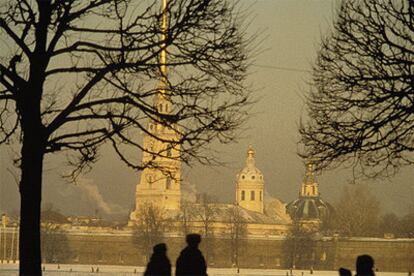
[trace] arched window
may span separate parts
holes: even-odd
[[[159,104],[159,112],[162,112],[163,110],[163,105],[161,104]]]
[[[243,200],[244,202],[245,198],[245,191],[243,191],[245,190],[241,191],[241,200]]]
[[[167,157],[171,157],[172,156],[172,152],[171,149],[167,149]]]
[[[166,189],[170,189],[171,187],[171,178],[172,177],[168,176],[166,182]]]
[[[152,175],[147,175],[147,180],[149,188],[150,189],[152,189],[153,179],[152,180]]]
[[[250,196],[250,198],[252,201],[255,200],[255,192],[253,191],[251,191]]]
[[[260,191],[260,201],[262,201],[262,191]]]
[[[255,177],[254,175],[250,177],[252,178],[250,179],[253,179],[254,181]]]

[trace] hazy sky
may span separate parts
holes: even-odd
[[[246,124],[244,134],[237,144],[217,146],[217,150],[222,151],[222,160],[227,162],[229,166],[212,168],[196,165],[190,169],[186,168],[183,174],[183,182],[194,184],[199,192],[207,192],[217,196],[222,201],[230,202],[234,201],[235,180],[236,174],[244,165],[248,144],[252,145],[256,151],[256,164],[265,176],[265,188],[269,194],[287,202],[297,197],[298,191],[304,172],[304,164],[297,155],[297,143],[299,139],[297,128],[300,117],[305,115],[304,96],[309,88],[308,83],[311,65],[315,58],[321,37],[328,29],[332,22],[336,1],[332,0],[261,0],[255,1],[243,0],[243,5],[250,7],[252,14],[251,32],[259,32],[264,40],[262,47],[264,51],[256,60],[249,79],[255,89],[255,96],[259,101],[253,106],[251,118]],[[58,177],[63,169],[60,157],[48,157],[45,162],[43,202],[49,202],[66,214],[93,215],[97,209],[100,214],[111,213],[127,213],[134,205],[135,187],[139,180],[139,174],[125,167],[111,151],[104,150],[99,161],[90,174],[84,176],[79,185],[67,184]],[[395,177],[388,180],[378,180],[368,183],[374,194],[380,199],[384,210],[405,213],[414,196],[413,168],[406,168]],[[17,209],[19,204],[18,188],[8,169],[12,166],[8,154],[9,150],[0,146],[0,211],[11,211]],[[325,172],[318,177],[322,196],[327,202],[336,202],[344,184],[349,186],[350,172],[345,170]],[[281,70],[277,68],[292,68],[298,71]]]

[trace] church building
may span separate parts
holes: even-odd
[[[301,225],[307,225],[312,227],[310,228],[318,229],[323,222],[329,218],[330,211],[332,210],[332,207],[321,198],[319,191],[319,186],[315,176],[314,165],[311,161],[306,164],[306,172],[301,185],[298,199],[291,202],[286,206],[287,213],[290,215],[293,220]]]
[[[154,205],[163,210],[175,213],[179,212],[180,208],[181,194],[181,170],[179,136],[176,124],[167,124],[159,118],[155,118],[150,120],[147,127],[147,133],[144,133],[143,142],[143,151],[142,164],[147,167],[142,171],[139,183],[136,187],[135,202],[135,209],[130,215],[130,225],[139,219],[139,209],[144,205],[149,204]],[[173,107],[170,98],[168,87],[165,43],[163,43],[160,58],[160,71],[161,79],[159,88],[153,99],[153,107],[159,116],[171,114]],[[163,0],[162,5],[163,14],[162,19],[162,32],[161,41],[166,41],[167,24],[168,20],[166,11],[167,7],[167,0]]]
[[[236,191],[236,201],[239,206],[247,210],[254,211],[263,214],[264,210],[263,196],[264,188],[264,180],[263,175],[260,171],[255,165],[255,152],[250,145],[247,153],[246,166],[242,170],[237,176]]]

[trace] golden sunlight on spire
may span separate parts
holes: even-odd
[[[161,48],[162,46],[160,57],[160,64],[161,62],[160,68],[162,76],[161,84],[163,88],[165,88],[166,82],[167,69],[166,62],[166,44],[168,23],[167,12],[167,0],[162,0],[162,13],[161,34],[161,42],[162,40]],[[162,92],[165,92],[164,89],[163,90],[162,88]]]

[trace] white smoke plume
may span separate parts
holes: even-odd
[[[110,215],[121,213],[123,212],[123,208],[117,204],[112,203],[105,201],[97,185],[93,183],[93,180],[86,178],[80,178],[78,181],[77,186],[82,193],[82,195],[86,197],[86,200],[94,202],[99,209],[105,213],[105,214]]]

